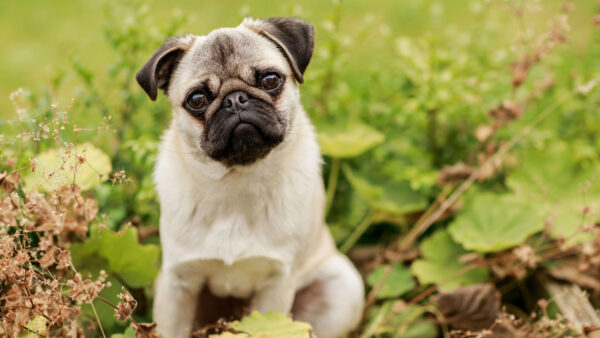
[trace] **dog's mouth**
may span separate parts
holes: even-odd
[[[221,162],[228,166],[239,165],[249,165],[265,157],[274,148],[283,141],[285,133],[285,122],[273,105],[258,99],[251,97],[249,103],[242,109],[234,107],[220,107],[206,123],[201,145],[206,154],[213,159]]]

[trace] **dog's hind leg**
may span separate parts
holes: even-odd
[[[311,324],[317,337],[322,338],[334,338],[343,335],[358,325],[362,314],[364,303],[364,287],[363,282],[358,272],[346,256],[338,253],[322,263],[308,285],[297,291],[292,310],[294,319],[307,322]]]

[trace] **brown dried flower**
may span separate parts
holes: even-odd
[[[116,307],[114,315],[117,320],[122,321],[127,319],[131,314],[135,308],[137,304],[136,300],[134,299],[124,287],[122,287],[122,292],[118,296],[121,300]]]

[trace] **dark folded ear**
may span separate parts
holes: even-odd
[[[275,17],[271,18],[259,20],[262,24],[260,28],[257,32],[273,42],[277,45],[287,59],[298,82],[303,84],[303,75],[309,63],[313,53],[314,47],[314,27],[309,23],[301,19],[290,17]]]
[[[182,38],[177,38],[171,37],[166,40],[141,69],[136,75],[136,79],[139,84],[153,101],[157,99],[157,90],[161,89],[166,92],[168,88],[172,73],[183,56],[189,48],[191,44],[190,39]]]

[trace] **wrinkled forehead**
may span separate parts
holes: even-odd
[[[179,84],[194,85],[193,83],[199,80],[210,82],[211,87],[219,85],[214,82],[222,82],[228,79],[239,79],[251,83],[257,70],[270,69],[277,70],[287,75],[291,74],[291,70],[283,55],[272,42],[250,30],[238,27],[239,28],[223,28],[213,31],[209,35],[198,37],[189,51],[183,58],[176,72],[176,80]]]

